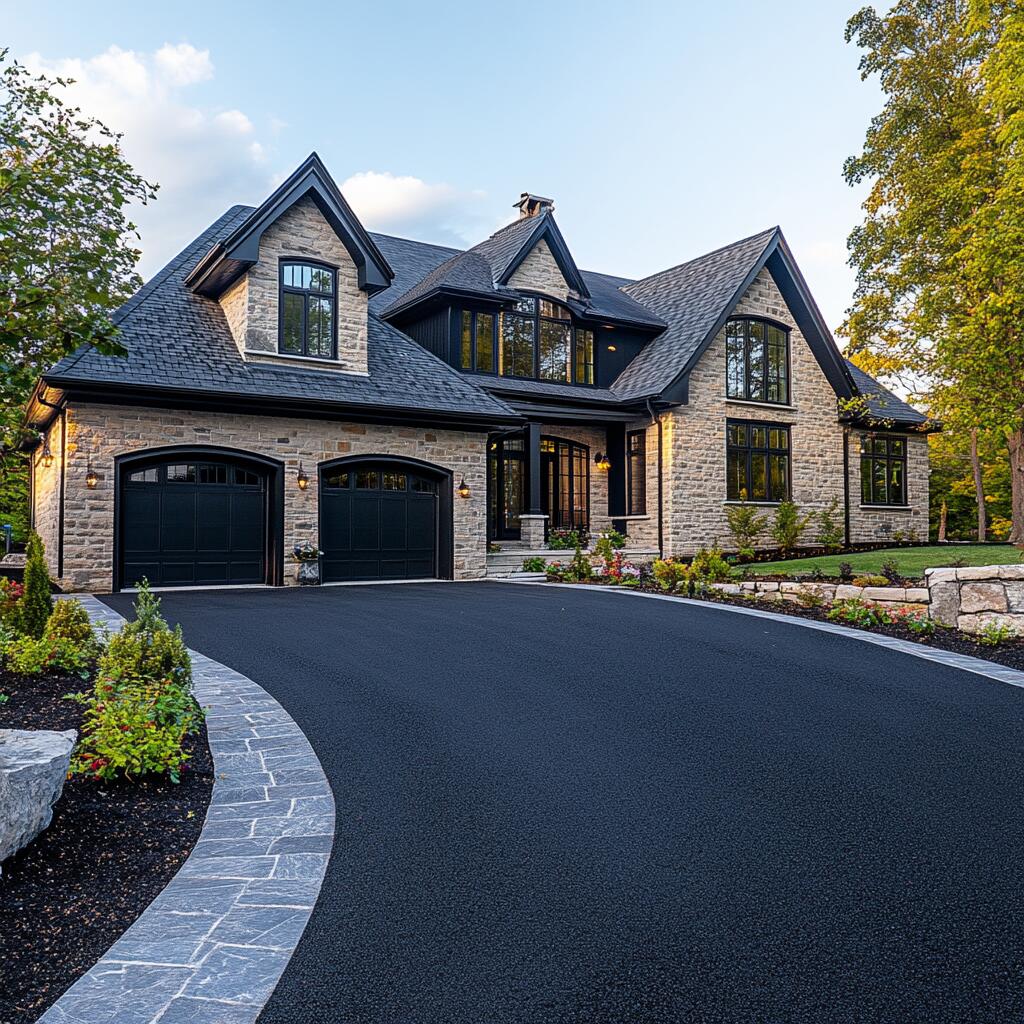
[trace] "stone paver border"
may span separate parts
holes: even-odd
[[[682,603],[707,609],[720,610],[768,619],[788,624],[840,635],[990,678],[1015,687],[1024,688],[1024,672],[983,659],[841,625],[753,608],[744,608],[729,604],[704,601],[675,595],[655,594],[612,586],[584,584],[550,584],[546,582],[495,578],[494,582],[526,586],[562,586],[566,589],[580,589]]]
[[[330,855],[335,828],[334,798],[325,774],[305,735],[280,704],[252,680],[196,652],[191,652],[196,699],[207,709],[207,729],[216,775],[211,801],[199,840],[185,863],[156,899],[87,973],[77,980],[38,1020],[45,1024],[253,1024],[267,1002],[298,943],[318,895]],[[117,630],[125,619],[92,596],[78,596],[95,622]]]

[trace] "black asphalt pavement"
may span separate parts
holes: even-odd
[[[166,617],[182,623],[190,646],[250,676],[274,694],[307,733],[333,785],[338,832],[324,890],[298,950],[260,1020],[265,1024],[487,1024],[673,1022],[1016,1022],[1024,1016],[1024,691],[861,642],[718,609],[578,590],[483,583],[161,594]],[[123,613],[131,598],[106,599]]]

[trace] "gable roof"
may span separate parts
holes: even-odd
[[[235,280],[258,261],[260,240],[265,230],[302,198],[311,197],[345,246],[357,267],[359,288],[371,293],[389,287],[395,273],[345,200],[315,151],[261,204],[253,209],[223,238],[218,240],[198,262],[185,279],[187,285],[207,297],[216,298]]]
[[[873,378],[849,360],[844,360],[853,379],[859,395],[864,398],[867,409],[868,418],[884,421],[890,420],[897,424],[924,426],[932,423],[928,416],[899,398]]]
[[[179,254],[114,314],[127,356],[104,356],[88,345],[59,362],[42,377],[45,384],[58,389],[181,394],[217,401],[264,399],[268,403],[292,403],[306,408],[321,407],[324,411],[368,413],[399,408],[443,418],[505,422],[520,420],[513,409],[372,313],[368,314],[368,376],[275,363],[247,362],[241,358],[220,304],[189,289],[185,283],[199,259],[219,240],[228,237],[251,217],[251,207],[233,207]]]
[[[669,395],[681,384],[723,326],[737,303],[763,268],[768,268],[819,364],[838,395],[848,397],[854,393],[852,379],[778,227],[774,227],[624,287],[626,293],[661,316],[667,324],[666,330],[645,347],[612,385],[615,392],[628,399]]]

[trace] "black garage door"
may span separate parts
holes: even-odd
[[[321,546],[323,550],[323,578],[325,582],[358,580],[431,578],[437,576],[438,486],[436,481],[395,464],[361,464],[321,471],[320,486]]]
[[[178,456],[174,461],[124,467],[121,488],[122,586],[132,586],[144,576],[155,586],[265,583],[266,575],[267,480],[263,473],[226,462],[204,462]]]

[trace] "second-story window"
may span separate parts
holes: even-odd
[[[789,336],[787,331],[766,321],[748,318],[730,320],[726,326],[726,382],[728,398],[777,404],[789,404]]]
[[[283,354],[331,359],[336,357],[336,272],[332,268],[317,264],[297,261],[283,261],[280,266],[280,318],[279,351]]]
[[[462,369],[485,373],[494,373],[495,347],[494,342],[495,314],[477,311],[463,310],[462,316],[460,349]]]
[[[594,336],[592,330],[574,327],[571,310],[556,301],[523,295],[513,308],[501,314],[498,372],[505,376],[533,378],[551,382],[592,384],[594,380]]]

